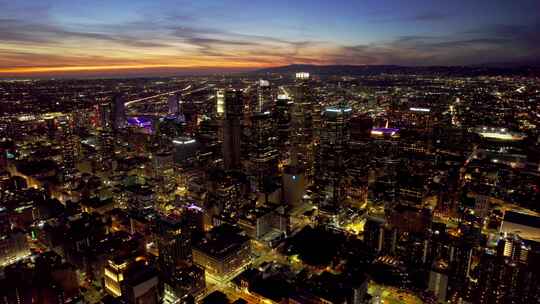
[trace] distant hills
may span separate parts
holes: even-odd
[[[255,74],[292,74],[298,72],[306,72],[323,76],[338,75],[349,75],[353,76],[389,74],[407,74],[430,75],[453,76],[478,76],[482,75],[493,76],[499,75],[508,76],[514,75],[531,76],[540,76],[540,65],[531,65],[527,66],[506,64],[489,64],[472,66],[418,66],[412,67],[408,66],[388,65],[321,65],[299,64],[261,69],[251,72]]]

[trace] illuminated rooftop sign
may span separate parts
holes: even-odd
[[[296,74],[296,79],[300,79],[303,80],[308,79],[310,78],[310,74],[306,72],[299,72],[297,73]]]

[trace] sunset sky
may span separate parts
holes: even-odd
[[[526,0],[392,1],[379,0],[331,1],[314,0],[308,1],[210,1],[72,0],[0,0],[0,76],[81,74],[140,73],[167,71],[236,71],[297,63],[330,64],[458,65],[497,62],[526,62],[540,57],[540,0]]]

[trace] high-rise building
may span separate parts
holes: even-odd
[[[157,228],[157,243],[159,254],[159,265],[163,274],[167,275],[171,275],[174,270],[180,266],[191,263],[192,259],[191,244],[191,233],[184,224],[181,217],[172,215],[167,217],[162,217],[158,219]]]
[[[125,112],[125,103],[124,98],[119,93],[118,95],[114,96],[112,104],[112,110],[111,112],[112,116],[111,118],[113,132],[124,128],[127,126],[127,122]]]
[[[126,304],[138,304],[142,303],[149,304],[156,304],[160,303],[160,281],[158,272],[153,268],[142,263],[137,263],[133,266],[129,268],[121,285],[122,298]]]
[[[204,269],[196,265],[191,265],[191,266],[181,269],[176,270],[173,276],[164,282],[164,287],[163,304],[185,304],[190,303],[189,300],[200,295],[204,292],[206,286],[205,281],[205,273]]]
[[[274,114],[274,119],[276,124],[278,145],[283,149],[287,147],[287,143],[289,142],[291,131],[291,112],[293,105],[293,101],[284,95],[279,95],[277,98]]]
[[[200,143],[200,148],[199,159],[203,162],[209,164],[215,164],[218,160],[222,158],[222,143],[220,139],[222,134],[221,121],[218,119],[212,118],[208,118],[202,120],[199,126],[198,132],[196,137],[198,142]]]
[[[220,89],[216,90],[216,116],[219,117],[223,117],[225,114],[225,90],[223,89]]]
[[[291,206],[298,206],[302,204],[304,192],[306,187],[305,174],[303,167],[297,164],[292,164],[285,167],[282,177],[283,191],[283,198],[285,203]]]
[[[293,116],[293,130],[297,145],[306,145],[311,143],[313,134],[312,123],[313,105],[312,107],[313,99],[308,82],[302,81],[296,84],[293,88],[294,107]]]
[[[65,116],[59,117],[59,125],[62,132],[62,143],[63,147],[62,152],[62,157],[63,167],[67,176],[72,175],[75,169],[75,161],[77,156],[76,147],[76,137],[73,132],[73,123],[71,114]]]
[[[173,115],[175,116],[179,114],[181,109],[180,108],[180,100],[178,95],[176,94],[174,94],[168,97],[168,99],[167,104],[168,102],[168,113],[169,115]]]
[[[317,155],[315,183],[318,189],[320,200],[323,205],[330,205],[337,206],[344,200],[346,195],[345,186],[346,169],[348,164],[348,147],[350,136],[350,120],[352,112],[351,108],[345,104],[326,108],[323,114],[323,125],[321,129],[321,136],[320,143],[317,148]]]
[[[105,291],[109,294],[115,297],[118,297],[122,295],[121,285],[129,266],[132,261],[124,259],[117,258],[112,260],[108,260],[104,268],[104,283]]]
[[[364,241],[368,247],[369,247],[374,251],[378,253],[383,251],[384,237],[384,227],[385,223],[384,219],[380,218],[368,218],[364,226]]]
[[[259,112],[252,115],[251,120],[252,124],[251,129],[252,133],[250,154],[250,159],[253,164],[255,176],[259,189],[262,188],[264,178],[276,175],[278,170],[278,151],[276,146],[277,140],[275,133],[274,122],[269,111],[263,113]]]
[[[207,276],[211,277],[215,280],[220,281],[229,281],[234,275],[239,273],[250,261],[251,248],[250,243],[250,238],[244,235],[240,228],[226,224],[224,224],[213,228],[204,240],[193,246],[193,258],[195,263],[205,269]]]
[[[241,121],[243,116],[244,98],[243,92],[239,90],[227,90],[225,93],[225,115],[223,123],[223,150],[224,168],[228,170],[240,169],[241,130]]]
[[[98,106],[98,124],[99,140],[98,147],[99,157],[98,161],[99,163],[99,167],[103,170],[107,170],[112,168],[112,160],[114,156],[114,147],[113,124],[113,108],[111,102],[101,102]]]
[[[18,230],[11,231],[7,231],[4,233],[0,234],[0,268],[13,263],[30,254],[29,248],[27,242],[26,235],[22,231]]]
[[[309,73],[297,73],[295,85],[292,88],[292,94],[294,102],[292,114],[291,142],[292,146],[291,150],[290,163],[299,165],[304,167],[306,180],[311,180],[313,173],[314,151],[313,145],[314,137],[314,127],[313,123],[314,109],[314,95],[310,87],[309,77]]]
[[[98,112],[98,121],[99,129],[103,130],[108,129],[112,129],[112,115],[113,111],[112,108],[112,104],[109,102],[101,102],[98,106],[97,110]]]
[[[197,154],[198,145],[197,141],[193,138],[187,137],[177,137],[172,140],[174,151],[174,161],[178,164],[185,166],[187,166],[195,163]]]
[[[389,255],[394,254],[396,249],[397,243],[397,229],[386,223],[385,219],[376,217],[369,217],[366,221],[364,228],[364,241],[368,247],[369,247],[375,252],[382,255]]]
[[[257,85],[256,99],[256,103],[254,108],[254,112],[262,112],[266,111],[268,106],[271,101],[272,103],[272,89],[269,81],[260,79]]]
[[[432,292],[436,297],[439,303],[445,303],[447,299],[448,285],[448,275],[447,271],[448,267],[448,263],[443,260],[439,260],[434,262],[430,271],[429,274],[428,290]]]

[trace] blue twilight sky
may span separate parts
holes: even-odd
[[[209,1],[205,0],[193,1],[96,0],[92,1],[64,0],[0,0],[0,74],[55,73],[119,69],[214,68],[230,70],[274,66],[295,63],[338,64],[458,65],[497,62],[524,62],[536,60],[540,52],[540,0],[527,0],[389,1],[385,0],[325,1],[320,0],[304,1]]]

